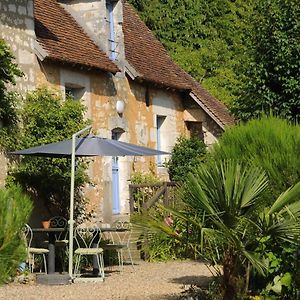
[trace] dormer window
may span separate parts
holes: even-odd
[[[107,18],[109,34],[109,39],[108,37],[109,43],[109,56],[112,61],[116,60],[116,39],[115,30],[114,17],[114,13],[115,1],[109,0],[107,0],[106,3],[107,12],[108,16]]]

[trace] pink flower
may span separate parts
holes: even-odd
[[[169,226],[169,227],[173,226],[174,221],[173,220],[171,216],[172,215],[168,215],[168,216],[164,218],[164,220],[165,224]]]

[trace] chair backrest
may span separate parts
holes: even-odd
[[[49,221],[50,221],[50,228],[66,228],[68,224],[67,220],[64,217],[60,216],[56,216],[52,217]]]
[[[54,216],[50,220],[49,219],[50,223],[49,227],[52,228],[62,228],[67,229],[68,225],[68,220],[61,216]],[[58,240],[67,239],[67,235],[68,235],[67,231],[63,231],[65,232],[56,233],[55,235],[55,239]]]
[[[33,237],[33,233],[31,227],[27,224],[25,224],[22,230],[22,237],[25,243],[25,245],[27,249],[28,250],[31,246],[32,241]]]
[[[113,223],[112,227],[116,229],[116,232],[114,233],[112,232],[110,236],[110,238],[114,244],[120,244],[129,246],[129,245],[131,238],[131,232],[132,234],[131,227],[132,227],[130,222],[124,221],[120,221],[118,220]]]
[[[81,227],[79,226],[75,228],[74,233],[74,238],[78,248],[98,248],[101,240],[101,232],[100,228],[96,226],[88,227]]]
[[[130,222],[126,221],[122,221],[118,220],[113,223],[113,227],[117,229],[124,229],[129,230],[131,229],[131,225]]]

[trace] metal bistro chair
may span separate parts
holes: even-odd
[[[52,228],[61,228],[66,230],[64,231],[56,233],[55,234],[55,246],[61,247],[65,247],[67,246],[69,242],[67,238],[68,233],[67,231],[68,223],[66,219],[64,217],[60,216],[56,216],[49,219],[50,223],[49,227]]]
[[[74,252],[75,261],[75,265],[74,276],[80,276],[79,269],[80,262],[82,256],[86,255],[87,256],[96,256],[97,260],[97,264],[102,278],[104,278],[104,267],[103,252],[103,248],[100,248],[99,246],[101,239],[101,232],[100,228],[96,227],[90,227],[86,228],[77,226],[74,231],[74,237],[78,248]]]
[[[132,232],[131,228],[131,224],[129,222],[117,221],[115,222],[114,222],[112,227],[116,229],[116,231],[108,231],[104,234],[106,234],[106,239],[109,240],[109,243],[104,245],[103,248],[104,249],[109,251],[114,250],[117,252],[118,256],[118,260],[120,271],[123,269],[124,261],[124,251],[127,251],[130,262],[134,270],[134,265],[130,249],[131,234]]]
[[[52,228],[61,228],[65,230],[60,232],[55,233],[55,247],[59,247],[57,248],[60,250],[59,253],[58,257],[59,257],[61,261],[62,270],[64,273],[65,269],[64,258],[65,257],[64,253],[63,249],[64,250],[68,251],[68,246],[69,242],[68,237],[68,232],[67,230],[68,226],[68,222],[64,217],[60,216],[55,216],[50,219],[50,223],[49,227]]]
[[[35,248],[31,247],[31,245],[33,238],[33,233],[31,227],[27,224],[26,223],[23,229],[23,233],[26,246],[27,253],[28,259],[30,273],[34,271],[35,255],[42,255],[44,264],[45,273],[47,273],[46,254],[50,253],[49,252],[49,250],[44,248]]]

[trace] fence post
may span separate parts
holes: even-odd
[[[134,189],[132,185],[129,185],[129,200],[130,210],[130,214],[133,214],[134,212]]]
[[[164,206],[167,206],[169,201],[168,200],[168,183],[166,182],[164,182],[164,190],[165,188],[164,193]]]

